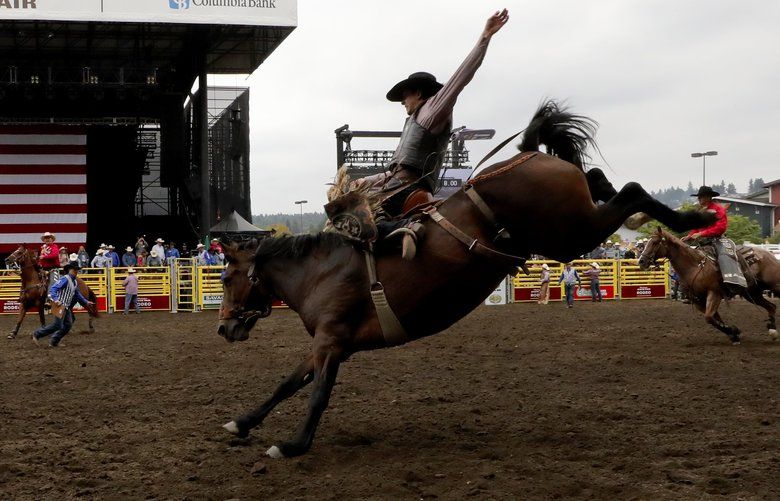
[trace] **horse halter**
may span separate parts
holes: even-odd
[[[248,310],[243,307],[232,308],[226,311],[222,308],[220,308],[219,320],[232,320],[234,319],[244,323],[256,318],[264,318],[270,315],[271,311],[270,306],[266,309],[261,311],[257,310]],[[260,278],[255,271],[255,264],[252,263],[247,271],[247,276],[250,282],[250,291],[259,285],[260,285]]]

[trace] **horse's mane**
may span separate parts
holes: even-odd
[[[330,252],[353,244],[343,236],[335,232],[321,232],[313,235],[308,234],[295,236],[287,235],[279,237],[270,237],[261,239],[257,244],[255,254],[256,262],[261,262],[276,258],[286,258],[299,259],[307,256],[316,250]]]
[[[590,161],[590,157],[586,151],[588,146],[592,146],[595,150],[599,151],[594,138],[598,126],[597,122],[587,117],[571,113],[566,106],[560,105],[551,99],[547,99],[541,103],[525,131],[522,143],[517,147],[521,151],[539,151],[539,146],[543,144],[547,146],[548,153],[573,164],[584,171],[585,163]]]

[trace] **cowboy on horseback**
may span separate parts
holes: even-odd
[[[715,215],[716,221],[711,225],[705,228],[692,230],[689,234],[681,239],[685,242],[695,242],[700,246],[707,246],[714,250],[715,256],[718,262],[724,283],[736,292],[742,290],[748,286],[736,254],[736,247],[733,241],[723,236],[728,228],[728,216],[725,208],[714,202],[712,198],[721,195],[708,186],[701,186],[697,193],[690,195],[697,197],[701,208]]]
[[[397,147],[384,172],[357,180],[353,185],[381,198],[382,215],[377,218],[377,234],[366,232],[380,240],[395,230],[402,229],[404,234],[416,239],[420,226],[398,218],[413,207],[433,200],[433,195],[439,184],[440,172],[451,134],[453,109],[460,93],[471,80],[484,59],[490,39],[506,24],[509,18],[508,11],[504,9],[489,18],[476,45],[446,84],[439,83],[433,75],[427,72],[416,72],[394,85],[385,96],[390,102],[400,102],[408,115]],[[348,205],[348,201],[325,207],[330,216],[335,216]],[[408,256],[406,247],[410,242],[405,238],[403,255]]]
[[[54,243],[56,239],[55,235],[47,231],[41,237],[42,243],[39,254],[38,263],[47,278],[47,287],[50,288],[53,283],[59,278],[60,259],[59,254],[59,249],[58,244]]]

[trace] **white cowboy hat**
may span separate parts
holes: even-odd
[[[157,257],[158,255],[157,251],[156,250],[152,250],[150,253],[150,256],[153,257]]]
[[[136,272],[134,268],[130,267],[130,269],[129,267],[127,271],[130,275],[131,274]]]
[[[600,268],[599,264],[595,262],[592,262],[588,265],[594,268],[598,269]]]
[[[213,242],[219,242],[219,239],[218,238],[214,238],[210,241]]]
[[[101,243],[99,247],[99,248],[103,249],[107,248],[107,245],[105,243]]]
[[[47,231],[40,237],[42,241],[47,238],[52,238],[53,241],[56,241],[56,236],[53,234]]]
[[[105,253],[104,249],[100,248],[95,252],[99,255],[101,255]]]
[[[106,247],[110,250],[114,250],[116,248],[112,245],[110,244]]]
[[[132,252],[133,250],[133,248],[129,246],[127,248],[126,246],[126,251],[128,252]]]
[[[547,270],[549,270],[549,266],[545,263],[542,265],[542,269]]]
[[[69,256],[69,260],[72,261],[77,261],[78,259],[78,254],[74,253],[71,253]]]
[[[200,249],[201,248],[205,248],[205,245],[201,243],[197,244],[196,248]]]
[[[161,238],[157,238],[155,242],[158,243],[164,243],[165,241]]]

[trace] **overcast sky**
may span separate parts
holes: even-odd
[[[454,126],[496,129],[495,140],[468,142],[473,164],[504,138],[525,127],[542,97],[565,99],[575,111],[599,121],[598,143],[612,170],[605,170],[616,188],[633,179],[649,189],[701,182],[701,159],[691,159],[690,152],[716,150],[720,154],[707,160],[707,181],[731,180],[744,192],[749,178],[780,179],[780,63],[778,59],[780,2],[763,0],[742,1],[580,0],[537,1],[299,0],[298,27],[248,80],[251,86],[251,188],[253,213],[297,212],[293,200],[308,199],[307,211],[322,211],[327,183],[336,170],[334,129],[346,123],[354,130],[400,130],[406,116],[400,104],[385,101],[387,89],[414,71],[429,71],[445,82],[475,43],[490,13],[504,6],[510,10],[510,21],[493,39],[480,69],[455,106]],[[355,139],[353,147],[396,147],[392,140],[375,144]],[[493,158],[504,159],[515,153],[514,144]]]

